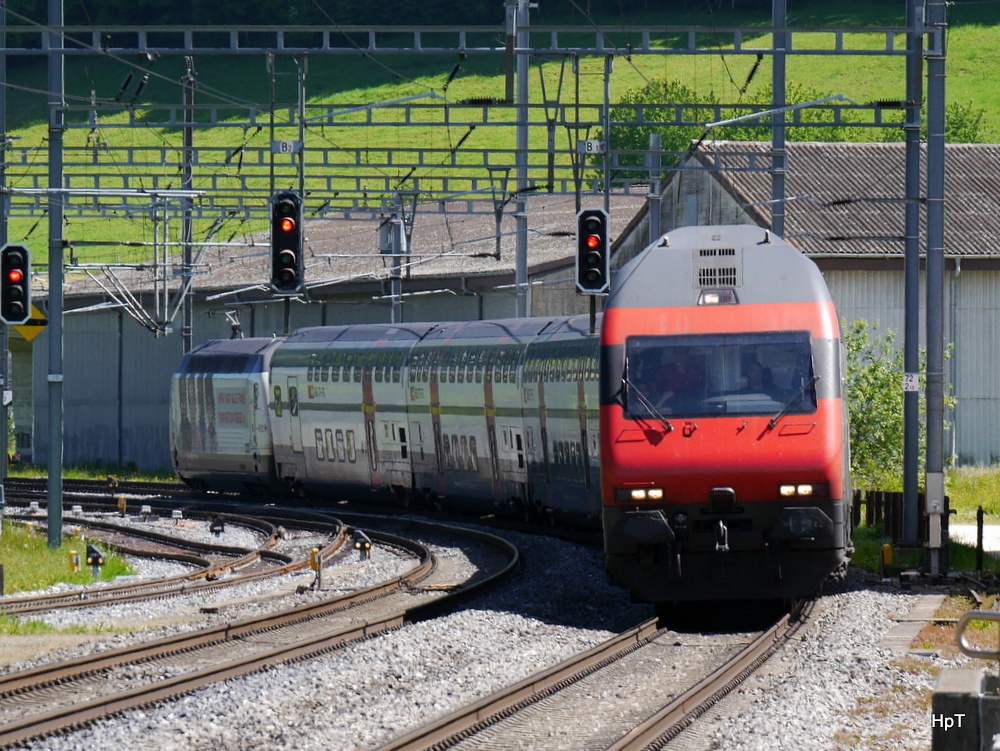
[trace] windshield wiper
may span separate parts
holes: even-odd
[[[623,375],[622,381],[627,390],[628,395],[634,394],[640,403],[650,415],[660,422],[668,433],[673,430],[671,423],[660,413],[649,399],[637,388],[629,381],[627,375]]]
[[[795,395],[784,404],[779,412],[772,417],[768,424],[767,430],[769,431],[774,429],[780,419],[789,413],[794,406],[798,404],[805,394],[808,389],[820,379],[820,375],[815,375],[803,384]]]

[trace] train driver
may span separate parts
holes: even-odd
[[[672,353],[674,357],[673,361],[667,363],[662,372],[662,391],[656,401],[656,407],[670,407],[675,413],[692,407],[697,400],[704,396],[705,380],[705,373],[691,357],[689,347],[674,347]]]

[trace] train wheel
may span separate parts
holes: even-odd
[[[659,628],[668,628],[677,621],[678,615],[678,607],[679,603],[670,601],[671,602],[655,602],[655,612],[657,619]]]

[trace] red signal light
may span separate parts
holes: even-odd
[[[8,279],[11,283],[15,284],[19,284],[23,279],[23,272],[17,269],[13,269],[8,272]]]
[[[598,248],[601,244],[601,238],[596,235],[590,235],[585,238],[585,243],[588,249],[594,249]]]
[[[286,217],[281,219],[279,224],[279,228],[281,232],[289,233],[295,230],[295,221],[291,218]]]

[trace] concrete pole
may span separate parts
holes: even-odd
[[[48,0],[48,30],[46,34],[48,49],[48,100],[49,118],[48,135],[49,145],[48,184],[50,191],[47,200],[49,241],[49,357],[48,382],[49,423],[48,450],[48,546],[54,550],[62,544],[63,458],[63,267],[64,263],[63,218],[63,196],[56,192],[61,189],[63,176],[64,100],[65,74],[64,70],[63,9],[62,0]]]
[[[785,176],[787,169],[785,114],[777,111],[772,117],[772,157],[773,161],[772,178],[772,219],[771,230],[780,237],[785,236],[785,205]],[[773,107],[778,110],[786,105],[786,64],[787,34],[781,30],[773,33],[772,75]],[[786,0],[773,0],[772,13],[772,25],[777,29],[783,29],[787,23]]]
[[[907,0],[908,52],[906,67],[906,100],[914,104],[906,109],[905,138],[905,184],[906,188],[905,225],[904,296],[904,370],[916,381],[920,366],[919,360],[920,256],[920,212],[921,108],[919,104],[923,98],[923,48],[922,29],[917,27],[918,13],[922,10],[923,0]],[[918,521],[922,512],[918,501],[919,391],[915,389],[904,391],[903,542],[908,546],[918,546]]]
[[[528,280],[527,276],[528,230],[528,208],[526,199],[528,184],[528,149],[529,145],[528,118],[529,89],[528,85],[529,63],[527,52],[529,41],[528,27],[529,21],[529,0],[518,0],[516,15],[516,34],[518,50],[516,54],[517,94],[516,181],[518,196],[515,205],[516,235],[515,285],[516,301],[516,317],[527,317],[527,302]]]
[[[927,303],[926,318],[927,340],[927,377],[926,392],[927,414],[926,482],[926,510],[929,516],[928,561],[931,577],[946,573],[941,570],[941,549],[943,544],[944,486],[944,310],[945,126],[946,1],[942,0],[927,0],[927,28],[931,32],[933,49],[927,50],[927,234]]]

